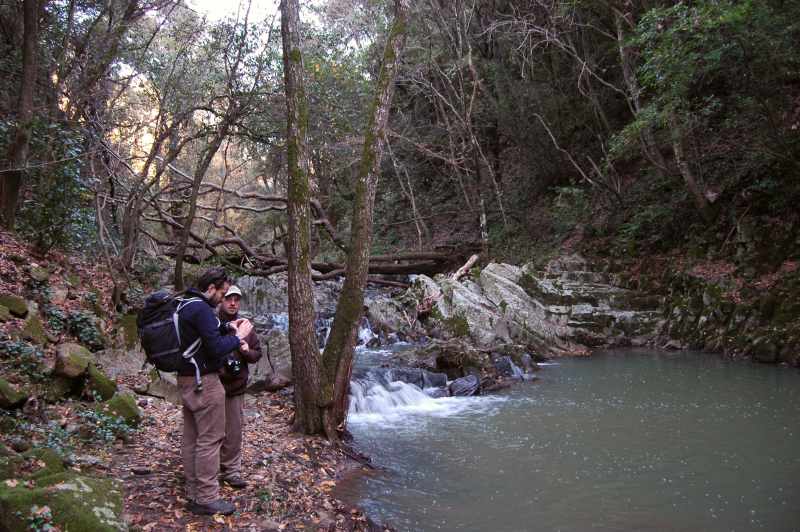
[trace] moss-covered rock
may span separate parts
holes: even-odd
[[[127,529],[122,516],[123,507],[121,485],[112,479],[100,479],[82,476],[70,472],[47,476],[40,479],[32,489],[20,485],[14,488],[0,487],[0,522],[3,530],[27,530],[33,506],[49,508],[52,516],[51,523],[63,530],[73,532],[118,531]]]
[[[104,402],[98,407],[98,411],[103,414],[122,418],[129,427],[137,427],[141,421],[141,413],[136,403],[136,399],[132,394],[125,393],[115,395],[109,400]]]
[[[4,306],[0,305],[0,323],[4,323],[11,320],[13,317],[8,308]]]
[[[57,402],[62,400],[71,394],[75,393],[80,381],[57,375],[51,375],[50,379],[44,386],[44,397],[47,402]]]
[[[85,373],[89,367],[90,363],[94,362],[94,356],[84,347],[78,344],[72,343],[66,343],[58,346],[57,348],[54,372],[55,375],[71,378],[75,378],[79,377]]]
[[[130,349],[136,346],[138,339],[138,331],[135,314],[124,314],[120,320],[120,325],[122,330],[125,346]]]
[[[26,474],[26,478],[37,479],[64,472],[65,468],[64,461],[60,455],[50,448],[41,447],[25,452],[22,456],[25,460],[34,464],[33,468],[25,468],[32,472]]]
[[[46,333],[42,322],[38,315],[30,315],[27,319],[21,331],[20,336],[22,339],[27,340],[37,345],[46,345],[48,341],[48,337]]]
[[[27,398],[26,394],[17,390],[8,382],[4,379],[0,377],[0,408],[7,409],[15,408],[20,406],[25,402]]]
[[[24,459],[19,455],[13,454],[8,456],[0,456],[0,484],[3,480],[16,478],[21,468],[24,463]]]
[[[86,388],[91,393],[96,394],[104,401],[112,398],[117,390],[117,384],[107,376],[93,364],[90,364],[88,368],[86,384]]]
[[[28,313],[28,304],[23,298],[9,294],[2,294],[0,297],[0,304],[8,309],[12,315],[23,319]]]
[[[29,274],[32,279],[38,283],[46,283],[50,277],[50,273],[46,269],[39,266],[32,266],[29,271]]]

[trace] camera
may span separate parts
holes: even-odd
[[[242,369],[242,363],[237,356],[231,355],[226,359],[224,364],[226,373],[231,376],[237,376],[241,373]]]

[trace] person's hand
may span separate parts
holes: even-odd
[[[252,323],[246,319],[238,320],[237,321],[241,322],[236,325],[236,336],[241,339],[245,338],[249,335],[253,328]]]
[[[247,342],[243,340],[241,340],[240,343],[239,351],[241,351],[243,353],[247,353],[249,350],[249,346]]]

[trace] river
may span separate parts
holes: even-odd
[[[588,358],[563,359],[542,368],[535,383],[520,384],[505,392],[486,397],[430,399],[404,389],[389,390],[389,395],[407,394],[398,404],[384,401],[379,408],[349,415],[349,425],[359,449],[372,457],[379,471],[357,475],[339,485],[338,496],[363,508],[374,519],[401,530],[506,531],[740,531],[745,530],[800,531],[800,373],[793,369],[736,362],[701,353],[622,350],[598,353]],[[377,354],[362,350],[360,358],[372,361]]]

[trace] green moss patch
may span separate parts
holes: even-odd
[[[117,384],[107,376],[93,364],[90,364],[88,369],[87,376],[86,387],[88,391],[99,396],[103,400],[108,400],[112,398],[117,390]]]
[[[4,379],[0,377],[0,408],[7,409],[15,408],[22,405],[26,401],[27,397],[25,394],[17,390],[8,382]]]
[[[4,323],[11,320],[13,317],[8,308],[4,306],[0,305],[0,323]]]
[[[21,338],[29,341],[37,345],[43,346],[48,342],[47,335],[44,329],[43,323],[39,317],[35,315],[31,315],[26,321],[20,334]]]
[[[26,302],[23,298],[9,294],[0,295],[0,304],[8,309],[12,315],[23,319],[28,313],[28,306]]]
[[[136,403],[136,399],[133,395],[126,393],[114,395],[111,399],[103,403],[98,407],[98,411],[103,414],[122,418],[129,427],[137,427],[141,421],[141,413]]]
[[[122,516],[122,490],[120,484],[111,479],[100,479],[82,476],[72,473],[63,473],[42,478],[33,489],[20,486],[14,488],[0,487],[0,519],[9,530],[28,530],[32,508],[46,506],[51,509],[52,523],[62,530],[73,532],[118,531],[126,529]]]
[[[125,314],[120,320],[120,325],[122,329],[125,346],[130,349],[135,347],[138,341],[138,331],[135,314]]]

